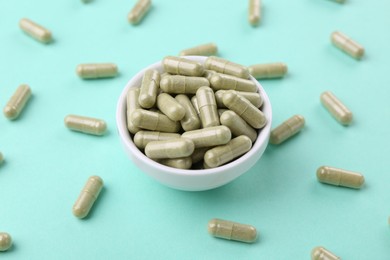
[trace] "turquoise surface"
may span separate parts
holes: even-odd
[[[0,103],[3,107],[19,84],[28,82],[34,94],[20,118],[14,122],[0,116],[0,149],[6,161],[0,168],[0,230],[9,232],[15,241],[12,250],[0,254],[1,259],[295,259],[309,259],[312,248],[321,244],[344,259],[390,259],[390,232],[387,220],[390,214],[389,133],[390,122],[389,33],[390,19],[388,13],[390,2],[385,0],[347,0],[344,5],[325,0],[263,1],[262,24],[255,29],[247,23],[247,1],[163,1],[154,0],[152,9],[139,26],[130,26],[126,18],[135,1],[115,0],[97,0],[85,5],[79,0],[25,0],[21,1],[1,1],[0,84]],[[289,74],[283,79],[260,81],[270,97],[273,107],[273,127],[294,114],[303,114],[308,124],[299,135],[279,147],[269,146],[261,160],[246,174],[226,186],[206,192],[182,192],[162,186],[141,172],[125,155],[117,135],[115,117],[117,99],[126,83],[136,72],[168,55],[175,55],[182,49],[213,41],[219,46],[220,56],[245,65],[281,61],[288,64]],[[216,217],[251,224],[260,232],[259,240],[251,245],[214,238],[207,234],[207,221]],[[365,175],[366,185],[360,191],[317,183],[315,171],[323,164],[361,172]],[[72,215],[71,208],[87,178],[95,173],[105,180],[105,188],[87,220],[79,220]],[[90,136],[70,131],[63,126],[63,118],[71,113],[106,119],[109,128],[108,135],[101,137]],[[348,127],[340,126],[319,103],[319,94],[326,90],[332,90],[354,113],[354,123]],[[76,64],[88,62],[116,62],[121,72],[117,78],[101,80],[80,80],[75,73]],[[331,45],[329,38],[333,30],[341,30],[366,48],[366,56],[357,62]],[[25,16],[52,30],[55,40],[52,44],[43,45],[26,36],[18,27],[18,20]]]

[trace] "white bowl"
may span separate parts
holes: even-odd
[[[127,129],[126,114],[126,94],[130,88],[140,86],[144,72],[149,69],[155,69],[163,73],[162,63],[160,61],[142,70],[133,77],[127,84],[120,95],[117,106],[116,116],[117,126],[120,138],[126,152],[131,160],[145,173],[161,183],[172,188],[189,191],[199,191],[212,189],[221,186],[230,182],[246,172],[260,159],[267,146],[270,134],[272,117],[272,111],[270,102],[268,97],[261,85],[251,76],[251,80],[255,82],[264,101],[262,110],[267,119],[267,123],[264,128],[260,129],[257,138],[250,151],[239,158],[225,165],[216,168],[199,170],[190,170],[178,169],[162,165],[146,157],[135,145],[130,134]],[[207,57],[199,56],[187,56],[186,58],[199,62],[203,64]]]

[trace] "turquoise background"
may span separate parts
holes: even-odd
[[[153,0],[153,8],[138,27],[128,24],[127,15],[135,1],[115,0],[96,0],[86,5],[78,0],[0,1],[1,16],[0,21],[0,105],[4,106],[19,84],[28,83],[32,87],[33,96],[20,118],[14,122],[0,116],[0,150],[7,160],[0,168],[0,230],[9,232],[15,241],[12,250],[0,254],[1,259],[295,259],[309,259],[313,247],[323,245],[344,259],[390,259],[390,233],[387,220],[390,213],[389,134],[390,120],[389,35],[390,21],[388,0],[348,0],[342,5],[328,0],[263,1],[262,24],[255,29],[247,23],[247,1],[171,1]],[[273,107],[273,127],[294,114],[303,114],[308,124],[299,135],[279,147],[269,146],[261,160],[247,173],[228,185],[207,192],[186,192],[174,190],[161,185],[142,173],[126,156],[119,142],[115,123],[116,102],[125,84],[136,72],[168,55],[176,55],[180,50],[208,42],[216,42],[220,56],[245,65],[281,61],[288,64],[289,74],[283,79],[260,81],[270,97]],[[206,223],[215,216],[256,226],[261,236],[256,243],[251,245],[214,238],[207,234]],[[360,191],[317,183],[315,172],[321,164],[362,172],[367,184]],[[105,180],[105,187],[90,216],[84,220],[75,219],[70,210],[87,178],[95,173]],[[90,136],[70,131],[64,127],[63,118],[71,113],[106,119],[109,129],[108,134],[102,137]],[[326,90],[332,90],[354,113],[354,123],[348,127],[340,126],[319,103],[319,95]],[[75,75],[76,64],[89,62],[116,62],[121,73],[117,78],[85,81]],[[331,45],[330,34],[335,30],[341,30],[366,48],[366,56],[357,62]],[[18,20],[27,17],[52,30],[55,43],[44,45],[26,36],[18,27]]]

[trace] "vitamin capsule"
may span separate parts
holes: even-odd
[[[6,106],[4,107],[3,112],[6,118],[10,119],[12,120],[17,118],[23,109],[30,98],[31,96],[31,90],[29,86],[25,84],[21,84],[17,89],[13,95],[9,100]]]
[[[182,138],[175,138],[177,139],[172,139],[161,141],[153,141],[148,143],[145,148],[145,152],[146,156],[152,159],[160,159],[171,158],[169,159],[177,158],[181,158],[190,156],[194,150],[194,143],[190,139]]]
[[[180,129],[180,123],[175,121],[170,120],[166,115],[156,112],[140,109],[136,109],[131,115],[131,120],[135,126],[145,129],[155,131],[168,132],[173,133],[177,133]]]
[[[338,48],[351,56],[356,59],[360,59],[364,54],[365,50],[364,49],[361,45],[354,41],[344,34],[340,32],[336,31],[331,34],[331,40],[334,45]]]
[[[106,132],[107,126],[105,121],[104,120],[88,117],[81,116],[77,115],[69,115],[65,117],[64,122],[66,127],[71,130],[88,134],[95,135],[102,135]]]
[[[303,116],[299,115],[294,115],[294,116],[290,118],[285,121],[280,125],[272,130],[271,132],[270,139],[270,143],[273,144],[279,144],[283,142],[296,134],[303,128],[305,124],[305,120]]]
[[[179,169],[190,169],[192,165],[192,162],[191,157],[184,157],[186,158],[168,159],[162,159],[158,161],[160,163],[166,166],[167,166]]]
[[[207,87],[202,87],[200,88],[199,88],[196,94],[197,104],[198,102],[198,108],[200,113],[200,117],[203,128],[220,125],[214,93],[211,88]]]
[[[198,116],[200,116],[200,113],[197,98],[196,100],[196,95],[191,98],[191,102]]]
[[[222,74],[216,73],[211,77],[210,82],[211,85],[214,90],[233,90],[249,92],[256,92],[257,88],[255,83],[253,81],[245,79],[239,78],[229,75]]]
[[[269,63],[267,64],[256,64],[248,67],[249,71],[249,72],[254,78],[259,79],[267,79],[283,77],[287,72],[288,70],[287,65],[284,63]]]
[[[103,180],[98,176],[91,176],[87,181],[73,207],[73,214],[78,218],[83,218],[87,216],[98,196],[103,186]]]
[[[243,66],[215,56],[209,56],[211,57],[207,58],[204,64],[205,68],[209,70],[212,70],[217,72],[234,76],[245,79],[249,79],[249,72],[247,68]]]
[[[185,116],[185,112],[186,112],[183,106],[174,98],[168,94],[166,93],[162,93],[158,95],[157,100],[157,108],[172,120],[175,121],[180,121]]]
[[[179,55],[180,56],[207,56],[216,55],[218,49],[216,45],[217,44],[211,43],[207,43],[209,44],[205,44],[197,46],[192,48],[186,49],[180,52]]]
[[[315,247],[312,251],[311,255],[311,259],[314,260],[341,260],[341,258],[335,255],[334,254],[323,247]]]
[[[256,26],[260,23],[261,17],[261,0],[249,0],[248,20],[249,22],[252,26]]]
[[[85,79],[91,79],[108,78],[117,76],[118,72],[118,69],[116,64],[112,63],[93,63],[91,64],[79,64],[76,68],[76,72],[79,77]]]
[[[248,243],[252,243],[256,241],[257,237],[257,231],[255,227],[251,225],[243,224],[235,222],[219,219],[211,219],[208,224],[208,233],[215,237],[220,238]]]
[[[136,109],[141,108],[141,107],[138,102],[139,92],[140,94],[140,88],[135,88],[131,87],[127,93],[127,126],[130,133],[134,134],[141,130],[139,128],[135,126],[134,125],[131,120],[131,113]]]
[[[24,18],[19,21],[19,27],[27,34],[38,41],[42,42],[43,43],[48,43],[52,41],[52,35],[50,31],[36,23],[26,18]]]
[[[157,94],[159,89],[160,79],[160,75],[158,71],[156,70],[147,70],[144,75],[143,77],[139,96],[138,101],[141,107],[146,108],[150,108],[154,106],[156,102]]]
[[[264,127],[267,121],[265,116],[262,111],[257,108],[246,99],[242,97],[234,91],[227,91],[223,97],[223,103],[231,110],[235,112],[242,118],[250,125],[256,129],[260,129],[260,128]]]
[[[263,102],[263,101],[259,93],[251,92],[236,91],[240,96],[245,98],[252,103],[255,107],[259,108],[262,106]],[[219,90],[214,93],[215,95],[217,106],[219,108],[226,108],[226,107],[223,102],[223,96],[226,92],[226,90]]]
[[[204,147],[202,148],[196,148],[192,154],[191,157],[193,165],[194,164],[199,162],[203,160],[204,156],[204,155],[210,147]]]
[[[204,156],[204,161],[207,166],[211,168],[214,168],[224,164],[231,161],[236,158],[244,154],[250,150],[252,146],[252,142],[249,137],[245,136],[246,135],[242,135],[235,138],[231,139],[231,141],[225,145],[215,147],[207,151]]]
[[[167,93],[178,94],[195,94],[198,89],[203,86],[210,86],[210,85],[209,81],[205,78],[201,77],[190,77],[178,75],[174,75],[170,76],[167,76],[162,79],[160,83],[160,87],[163,91]]]
[[[189,131],[183,133],[181,137],[189,139],[194,142],[195,148],[197,148],[215,146],[224,144],[228,143],[231,139],[231,132],[228,127],[224,126],[216,126],[212,127],[209,127],[201,129]]]
[[[204,69],[203,65],[198,62],[190,60],[183,58],[171,56],[167,56],[162,60],[163,66],[165,71],[172,74],[177,74],[187,76],[202,76],[204,72]]]
[[[360,189],[364,183],[365,180],[363,175],[359,173],[331,167],[325,166],[323,166],[317,169],[317,177],[320,182],[337,186],[350,187],[348,188]]]
[[[320,98],[321,102],[323,105],[336,120],[343,125],[349,125],[352,123],[353,115],[351,111],[331,92],[330,91],[326,91],[321,94]]]
[[[221,124],[228,127],[233,135],[233,136],[237,136],[244,135],[250,138],[250,139],[253,143],[256,139],[257,137],[257,131],[256,131],[249,125],[239,116],[234,112],[230,110],[224,112],[220,117]]]
[[[217,74],[217,72],[210,70],[205,70],[203,76],[205,78],[210,82],[212,76],[216,74]]]
[[[153,131],[140,131],[135,134],[134,139],[133,139],[136,146],[140,149],[144,149],[149,142],[156,141],[162,141],[171,139],[180,138],[181,136],[180,134],[172,133],[168,133]]]
[[[0,151],[0,165],[3,163],[4,159],[3,155]]]
[[[151,6],[151,0],[139,0],[133,8],[129,13],[128,16],[128,22],[134,25],[138,24],[144,17],[149,10]]]
[[[185,131],[189,131],[197,129],[201,128],[200,127],[200,120],[190,100],[187,95],[180,94],[175,97],[175,98],[183,107],[185,111],[185,115],[180,122],[182,127]]]
[[[0,252],[3,251],[7,251],[12,245],[12,240],[11,236],[7,233],[3,232],[0,232]]]

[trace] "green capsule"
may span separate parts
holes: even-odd
[[[318,168],[316,173],[317,177],[320,182],[337,186],[341,186],[350,188],[359,189],[363,186],[365,180],[363,175],[359,173],[331,167],[325,166],[321,166],[323,167]]]
[[[79,64],[76,68],[76,72],[79,77],[83,79],[91,79],[108,78],[117,76],[118,72],[118,68],[116,64],[112,63],[93,63],[91,64]]]
[[[204,68],[203,65],[198,62],[183,58],[171,56],[167,56],[162,61],[165,72],[172,74],[177,74],[187,76],[202,76],[204,72]]]
[[[157,108],[172,120],[175,121],[180,121],[185,115],[186,111],[182,105],[174,98],[168,94],[166,93],[162,93],[158,95],[157,100]]]
[[[3,110],[5,117],[11,120],[13,120],[17,118],[20,114],[24,108],[31,96],[31,90],[29,86],[25,84],[23,84],[18,87],[13,95],[9,100]]]
[[[144,129],[153,131],[157,131],[175,133],[179,132],[180,128],[180,123],[176,121],[171,120],[165,115],[158,112],[154,112],[146,110],[140,109],[136,109],[131,115],[131,120],[135,126]]]
[[[140,91],[140,88],[136,88],[132,87],[128,90],[127,95],[127,102],[126,100],[127,107],[127,112],[126,110],[127,118],[127,127],[130,133],[134,134],[141,130],[139,128],[135,126],[134,125],[131,120],[131,113],[136,109],[141,108],[141,107],[138,102],[139,95]]]
[[[26,18],[22,18],[19,22],[19,27],[28,35],[38,41],[42,43],[49,43],[53,40],[51,31],[50,31],[42,26]]]
[[[154,106],[156,101],[157,95],[159,89],[160,81],[160,75],[158,71],[156,70],[147,70],[144,75],[143,77],[139,96],[138,101],[141,107],[146,108],[150,108]]]
[[[257,237],[257,231],[254,226],[230,221],[218,219],[211,219],[208,224],[208,233],[215,237],[220,238],[248,243],[252,243],[256,241]]]
[[[177,138],[161,141],[153,141],[148,143],[145,148],[145,152],[146,156],[152,159],[160,159],[171,158],[169,159],[188,157],[193,153],[194,149],[194,144],[191,140],[184,138]]]
[[[244,79],[235,77],[230,75],[216,73],[212,76],[210,80],[211,86],[214,90],[233,90],[249,92],[256,92],[257,88],[255,83],[251,80]]]
[[[181,137],[189,139],[194,142],[195,148],[208,147],[220,145],[228,143],[231,139],[231,132],[228,127],[224,126],[216,126],[212,127],[209,127],[201,129],[189,131],[183,133]]]
[[[133,8],[129,13],[128,16],[128,22],[134,25],[139,23],[144,17],[149,10],[151,6],[151,0],[139,0]]]
[[[197,129],[199,129],[201,124],[200,125],[200,120],[198,115],[190,100],[187,95],[180,94],[175,97],[175,98],[183,107],[185,111],[185,115],[180,122],[182,127],[184,131],[189,131]]]
[[[234,112],[230,110],[224,112],[220,117],[221,124],[228,127],[234,136],[237,136],[244,135],[250,138],[253,143],[256,140],[257,136],[257,131],[256,131],[249,125],[239,116]]]
[[[239,95],[245,98],[252,103],[255,107],[259,108],[261,107],[263,103],[263,99],[261,97],[259,93],[251,92],[236,91]],[[214,93],[215,95],[216,101],[218,108],[226,108],[226,107],[223,102],[223,95],[228,91],[224,90],[219,90]]]
[[[160,83],[160,87],[164,92],[174,94],[195,94],[198,89],[203,86],[210,86],[210,85],[209,81],[205,78],[201,77],[192,77],[177,75],[172,75],[170,76],[166,76],[162,79]]]
[[[297,134],[303,128],[305,124],[305,120],[303,116],[299,115],[294,115],[294,116],[285,121],[280,125],[272,130],[271,132],[270,139],[270,143],[273,144],[279,144],[283,142],[293,136]]]
[[[260,23],[261,19],[261,0],[249,0],[248,16],[248,20],[249,22],[252,26],[256,26]]]
[[[331,92],[329,91],[328,91],[321,93],[320,100],[322,104],[328,111],[340,124],[345,125],[349,125],[351,124],[353,119],[353,115],[351,111]]]
[[[0,232],[0,252],[5,251],[7,251],[10,247],[11,249],[12,243],[12,239],[10,235],[8,233],[4,232]]]
[[[245,79],[248,79],[250,76],[248,69],[246,67],[215,56],[210,56],[210,57],[206,59],[204,65],[206,69],[215,71],[224,74],[226,74],[234,76]]]
[[[311,259],[314,260],[341,260],[341,258],[335,255],[331,252],[323,247],[315,247],[312,251],[311,255]]]
[[[135,134],[133,140],[136,146],[140,149],[144,149],[149,142],[156,141],[160,141],[178,138],[182,137],[180,136],[182,135],[175,133],[169,133],[153,131],[140,131]]]
[[[96,200],[98,197],[103,187],[103,180],[98,176],[91,176],[88,180],[81,192],[73,207],[73,214],[78,218],[83,218],[87,216]]]
[[[259,79],[265,79],[278,78],[282,77],[286,74],[288,69],[286,64],[284,63],[269,63],[267,64],[256,64],[248,67],[250,73],[254,78]]]
[[[197,46],[187,49],[184,50],[179,53],[179,56],[207,56],[216,55],[218,49],[216,45],[217,44],[211,43],[207,43],[209,44],[205,44]]]
[[[196,97],[200,114],[200,118],[202,123],[202,127],[205,128],[220,125],[219,118],[217,110],[217,107],[213,90],[209,87],[200,87],[196,93]]]
[[[107,125],[105,121],[104,120],[88,117],[76,115],[67,115],[64,120],[65,125],[68,129],[79,132],[99,136],[104,135],[107,129]]]

